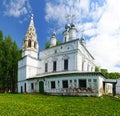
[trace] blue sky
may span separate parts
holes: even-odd
[[[40,49],[43,49],[46,39],[46,34],[48,34],[47,29],[48,31],[49,25],[45,20],[45,1],[32,1],[34,0],[29,1],[30,8],[28,7],[27,0],[19,0],[20,1],[24,1],[22,5],[21,4],[21,8],[22,10],[24,6],[26,8],[27,12],[23,12],[18,9],[13,8],[14,10],[13,12],[8,11],[14,6],[10,5],[8,9],[6,6],[11,4],[12,2],[16,5],[21,3],[16,2],[17,0],[10,0],[9,2],[5,0],[2,1],[0,1],[0,28],[4,33],[5,37],[7,35],[13,36],[12,37],[17,43],[20,48],[22,47],[22,42],[23,40],[28,27],[30,20],[31,13],[34,13],[34,21],[38,37],[38,40],[40,44]],[[18,15],[17,13],[15,14],[14,12],[18,12]],[[6,13],[7,11],[7,15]]]
[[[54,26],[57,34],[58,35],[56,35],[59,40],[62,41],[62,33],[64,30],[64,26],[66,23],[66,17],[68,14],[73,15],[75,15],[74,20],[73,20],[76,25],[77,31],[77,37],[79,38],[81,37],[81,33],[84,29],[84,34],[86,41],[86,46],[91,53],[95,58],[96,60],[96,64],[102,68],[106,68],[110,71],[120,72],[120,17],[120,0],[8,0],[1,0],[0,3],[0,29],[4,32],[4,36],[10,35],[17,43],[20,48],[22,47],[22,42],[23,40],[29,24],[31,12],[32,13],[34,14],[34,21],[38,38],[38,39],[40,50],[44,49],[46,41],[50,41],[50,37]]]

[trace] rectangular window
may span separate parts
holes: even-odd
[[[68,59],[65,59],[64,62],[64,70],[68,70]]]
[[[48,72],[48,63],[45,63],[45,72]]]
[[[55,87],[55,81],[51,81],[51,89],[54,89]]]
[[[97,80],[95,79],[93,79],[93,82],[97,82]]]
[[[32,82],[31,84],[31,90],[35,89],[34,88],[34,84]]]
[[[81,79],[80,81],[79,79],[79,87],[82,88],[86,88],[86,80],[85,79]]]
[[[63,88],[68,88],[68,80],[63,80],[63,82],[62,80]]]
[[[55,60],[53,63],[53,71],[56,71],[57,67],[57,62]]]
[[[74,80],[74,83],[76,83],[76,80]]]
[[[88,79],[88,82],[91,82],[91,79]]]

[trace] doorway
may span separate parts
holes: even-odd
[[[24,85],[24,91],[26,94],[26,82]]]
[[[44,93],[44,83],[45,82],[41,81],[39,83],[39,93]]]

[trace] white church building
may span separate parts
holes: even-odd
[[[95,63],[94,58],[87,49],[85,45],[84,39],[82,36],[80,39],[76,37],[77,30],[75,25],[74,23],[68,24],[65,25],[65,29],[63,33],[63,41],[64,42],[59,45],[56,44],[57,41],[55,32],[52,33],[50,44],[50,47],[39,52],[39,44],[37,40],[37,36],[36,31],[34,24],[33,16],[31,16],[31,18],[30,23],[23,42],[22,53],[22,58],[19,60],[18,65],[18,93],[42,93],[54,95],[73,95],[84,96],[82,95],[89,96],[100,96],[104,94],[110,93],[114,93],[115,95],[115,86],[116,82],[114,81],[108,80],[103,74],[99,72],[95,72]]]

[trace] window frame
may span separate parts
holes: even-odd
[[[68,68],[69,60],[68,59],[64,59],[64,70],[68,70]]]
[[[48,63],[45,63],[45,72],[48,72]]]
[[[53,72],[56,72],[57,70],[57,61],[53,61]]]
[[[93,79],[93,82],[96,83],[97,81],[97,79]]]
[[[87,88],[87,80],[85,79],[79,79],[79,88]]]
[[[51,81],[51,89],[55,89],[56,88],[55,81]]]
[[[68,80],[63,80],[62,83],[63,88],[68,88]]]
[[[31,90],[34,90],[34,83],[31,83]]]
[[[30,38],[28,41],[28,47],[31,47],[31,43],[32,45]]]

